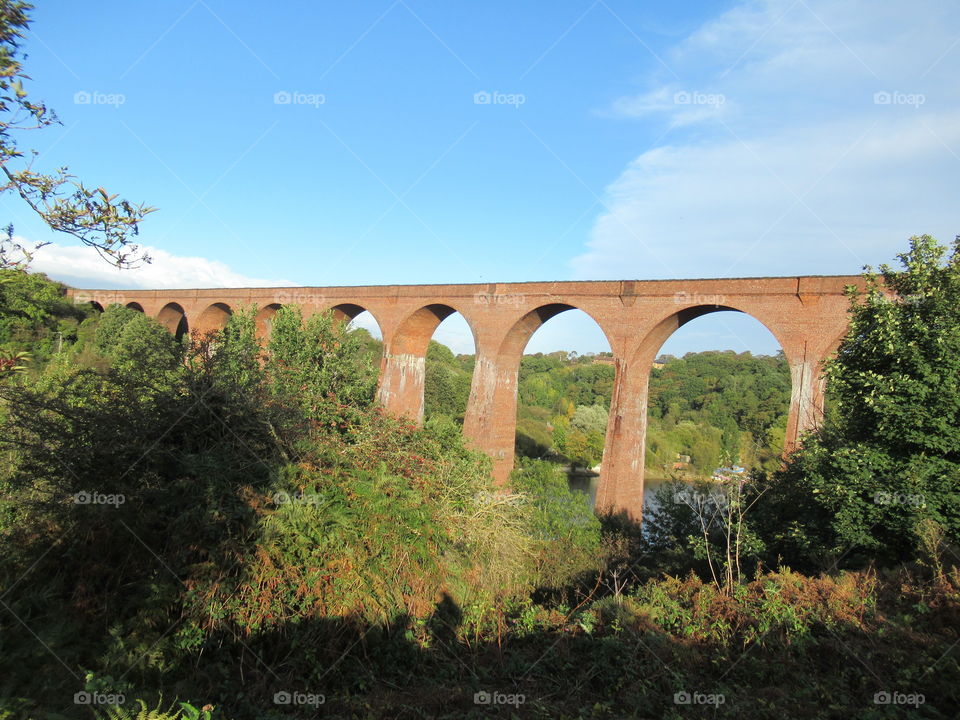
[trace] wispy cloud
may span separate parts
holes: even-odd
[[[960,212],[954,194],[960,180],[960,89],[954,79],[960,53],[960,6],[946,0],[921,0],[913,4],[860,0],[839,4],[821,0],[766,0],[742,3],[697,30],[664,57],[682,80],[662,72],[650,78],[650,89],[613,101],[609,114],[640,120],[665,138],[656,146],[638,157],[606,188],[606,210],[596,219],[586,251],[571,262],[577,277],[666,277],[855,273],[864,265],[890,260],[911,234],[929,232],[949,241],[960,229]],[[700,105],[676,100],[681,92],[702,93]],[[706,103],[709,93],[725,99],[713,108]]]
[[[51,278],[79,288],[113,289],[117,288],[132,289],[136,288],[155,289],[231,287],[282,287],[296,285],[286,280],[255,278],[236,273],[224,263],[201,257],[178,256],[164,250],[150,247],[145,248],[153,261],[149,264],[133,270],[120,270],[111,266],[92,249],[85,246],[67,246],[51,244],[39,249],[31,265],[31,271],[46,273]]]
[[[683,88],[673,83],[633,96],[618,98],[612,105],[610,109],[602,114],[626,118],[637,118],[655,115],[667,116],[673,126],[686,126],[722,117],[732,110],[724,93],[710,92],[704,90]]]

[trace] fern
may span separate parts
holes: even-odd
[[[175,704],[166,710],[161,710],[162,698],[158,703],[157,707],[151,710],[143,700],[136,700],[139,708],[115,706],[107,709],[106,714],[96,713],[98,720],[210,720],[212,716],[208,705],[200,710],[187,702],[180,702],[180,709],[175,711]]]

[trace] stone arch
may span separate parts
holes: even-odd
[[[364,313],[366,313],[372,318],[382,339],[384,335],[383,329],[384,325],[377,313],[368,307],[356,303],[344,302],[327,308],[323,311],[331,313],[332,317],[335,322],[347,324],[351,323]],[[375,337],[374,333],[370,333]]]
[[[126,303],[126,307],[141,313],[144,313],[144,308],[140,303],[133,301]]]
[[[368,309],[360,305],[352,303],[342,303],[333,306],[329,309],[335,320],[345,322],[350,322],[359,315],[364,312],[370,312]],[[380,325],[379,319],[374,316],[378,323]]]
[[[438,326],[451,315],[458,313],[467,321],[476,346],[476,334],[468,318],[459,310],[447,304],[437,303],[421,307],[408,315],[399,325],[393,336],[392,345],[396,352],[416,354],[421,355],[425,353]]]
[[[384,334],[383,329],[384,325],[377,313],[368,307],[360,304],[348,302],[344,302],[326,308],[322,311],[330,313],[334,321],[338,323],[349,324],[355,320],[364,313],[367,313],[373,320],[382,340]],[[370,333],[376,337],[375,333]]]
[[[498,350],[498,357],[516,357],[519,364],[519,359],[534,333],[549,320],[564,312],[572,310],[579,310],[592,319],[603,333],[609,345],[613,347],[609,334],[601,321],[588,310],[571,304],[563,303],[552,303],[539,306],[528,312],[515,321],[506,334]]]
[[[272,303],[258,310],[255,320],[257,337],[265,341],[269,340],[272,330],[273,319],[277,312],[281,309],[282,305],[278,303]]]
[[[464,433],[492,457],[494,465],[494,478],[499,483],[506,483],[514,464],[517,414],[517,386],[520,362],[525,348],[536,330],[557,315],[570,310],[580,310],[594,321],[603,334],[611,348],[615,347],[604,324],[589,310],[570,303],[554,302],[537,306],[513,320],[493,354],[488,356],[478,344],[478,353],[467,417],[464,423]]]
[[[169,302],[160,311],[157,316],[157,320],[178,340],[189,334],[189,326],[186,314],[182,306],[175,302]]]
[[[208,333],[215,332],[223,328],[227,323],[232,315],[232,310],[226,303],[218,302],[210,305],[200,314],[195,323],[195,329],[201,333]]]
[[[671,312],[651,329],[641,342],[631,359],[631,363],[646,363],[648,359],[651,363],[667,340],[682,326],[695,319],[712,313],[728,311],[743,313],[760,323],[764,328],[768,330],[789,358],[788,346],[770,323],[765,321],[754,312],[730,305],[693,305]]]
[[[100,302],[93,300],[88,303],[97,313],[104,313],[104,308]]]
[[[426,368],[425,360],[430,341],[440,324],[451,315],[458,313],[463,317],[470,329],[475,349],[477,345],[476,332],[466,315],[452,306],[444,303],[432,303],[414,310],[402,320],[392,334],[388,344],[385,340],[382,368],[378,389],[378,402],[393,415],[409,417],[419,423],[424,418],[424,385]]]
[[[635,521],[641,521],[643,504],[649,381],[653,362],[660,350],[673,333],[692,320],[715,312],[730,311],[744,313],[762,325],[776,340],[790,365],[792,389],[787,443],[791,425],[795,428],[797,423],[797,409],[801,393],[798,388],[805,383],[802,363],[796,358],[803,353],[788,343],[780,327],[761,313],[735,302],[726,304],[691,304],[675,309],[671,307],[640,341],[624,363],[618,363],[610,421],[605,442],[605,460],[597,496],[597,509],[625,511]]]

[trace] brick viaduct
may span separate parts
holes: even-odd
[[[492,456],[496,481],[506,482],[514,461],[518,367],[527,342],[539,327],[558,314],[576,307],[594,319],[605,334],[615,359],[616,372],[596,507],[624,512],[638,519],[642,513],[648,380],[652,364],[665,340],[679,327],[702,314],[726,310],[745,312],[763,324],[780,343],[790,367],[792,386],[785,451],[792,449],[804,431],[813,427],[821,416],[824,386],[821,376],[822,363],[835,351],[848,325],[846,285],[863,285],[857,276],[790,277],[647,281],[542,282],[497,284],[165,290],[69,290],[75,301],[104,306],[117,302],[142,311],[164,324],[172,333],[205,332],[221,328],[235,308],[256,304],[259,333],[268,335],[273,314],[284,304],[300,305],[305,315],[327,310],[346,320],[368,310],[380,326],[384,342],[377,399],[388,412],[420,422],[423,416],[424,359],[430,339],[441,321],[458,311],[472,329],[477,357],[463,431],[473,445]]]

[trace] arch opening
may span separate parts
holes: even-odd
[[[778,337],[759,319],[737,308],[722,306],[703,306],[684,309],[665,319],[653,332],[637,360],[649,368],[644,439],[644,510],[657,506],[657,490],[665,484],[676,482],[721,481],[748,477],[751,470],[775,470],[780,464],[785,443],[792,390],[791,368]]]
[[[427,343],[424,349],[423,415],[425,420],[444,417],[462,426],[467,409],[476,363],[476,342],[473,330],[466,318],[450,306],[428,306],[427,310],[440,322],[432,322],[426,313],[421,321],[421,332],[425,334]]]
[[[346,331],[358,334],[369,351],[371,360],[378,369],[381,363],[384,351],[383,342],[383,335],[380,323],[376,316],[363,306],[351,303],[343,303],[329,309],[335,322],[346,323]]]
[[[369,336],[370,341],[374,341],[381,346],[383,336],[380,324],[376,317],[371,312],[360,306],[354,305],[350,306],[338,306],[332,309],[334,320],[346,322],[348,331],[361,331]]]
[[[158,314],[156,319],[179,341],[189,334],[189,326],[184,309],[178,303],[172,302],[164,306]]]
[[[140,303],[133,301],[126,303],[127,308],[134,310],[138,312],[144,313],[144,308]]]
[[[595,503],[616,373],[616,367],[610,343],[600,324],[585,311],[568,304],[552,304],[536,308],[519,320],[504,342],[502,353],[522,352],[517,373],[517,393],[514,449],[519,462],[527,457],[553,462],[566,473],[570,487],[589,495],[591,506]]]

